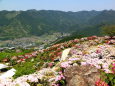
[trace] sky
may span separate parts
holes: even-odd
[[[89,10],[87,11],[94,10],[98,10],[96,11],[104,10],[108,10],[112,9],[115,10],[115,0],[0,0],[0,10],[27,10],[31,9],[42,10],[54,10],[69,11],[76,11]]]

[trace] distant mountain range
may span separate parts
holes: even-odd
[[[0,11],[0,40],[10,39],[24,37],[35,36],[39,36],[45,34],[45,33],[50,34],[54,32],[69,33],[75,32],[79,34],[92,35],[101,35],[100,32],[100,27],[107,24],[115,24],[115,11],[113,10],[93,11],[88,11],[70,12],[57,11],[49,10],[39,10],[41,11],[33,10],[29,10],[25,11]]]

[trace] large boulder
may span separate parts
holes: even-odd
[[[95,86],[95,82],[100,78],[100,74],[98,70],[97,68],[96,70],[96,68],[89,65],[85,65],[87,66],[73,66],[66,69],[65,68],[64,75],[66,79],[67,85],[68,86]]]

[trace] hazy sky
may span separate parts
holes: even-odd
[[[115,0],[0,0],[0,10],[26,10],[30,9],[45,10],[55,10],[70,11],[74,11],[89,10],[101,10],[108,9],[106,10],[113,9],[115,10]]]

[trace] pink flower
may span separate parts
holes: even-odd
[[[81,65],[84,66],[88,64],[87,62],[81,62]]]
[[[95,82],[95,86],[109,86],[107,83],[99,79],[99,80]]]
[[[96,65],[94,66],[98,69],[101,69],[101,66],[100,65]]]
[[[110,73],[112,72],[108,69],[104,69],[105,73]]]
[[[66,79],[65,78],[62,73],[60,76],[62,79]]]
[[[115,63],[114,62],[112,66],[115,67]]]
[[[64,68],[70,67],[69,62],[63,62],[62,64],[61,62],[61,67]]]
[[[62,75],[64,74],[62,74],[58,75],[55,79],[55,81],[58,81],[61,80],[66,78]]]
[[[21,61],[22,60],[18,60],[17,63],[20,63]]]
[[[76,54],[77,53],[75,49],[74,49],[69,52],[72,54]]]
[[[63,71],[61,71],[57,73],[59,73],[61,76],[62,72]]]
[[[19,60],[23,61],[26,60],[22,58]]]
[[[96,50],[96,54],[101,53],[101,50]]]
[[[30,75],[27,77],[30,82],[38,82],[38,80],[34,75]]]
[[[53,83],[52,86],[59,86],[59,84],[57,84]]]
[[[23,58],[28,59],[28,57],[26,56]]]
[[[48,66],[51,67],[53,66],[53,63],[48,63]]]
[[[79,41],[80,40],[76,39],[72,41],[75,43],[78,43]]]
[[[105,63],[104,65],[103,63],[103,68],[106,69],[110,68],[109,67],[109,65]]]
[[[115,73],[115,63],[113,63],[112,68],[112,72]]]
[[[59,74],[55,79],[55,81],[58,81],[62,79],[62,78]]]

